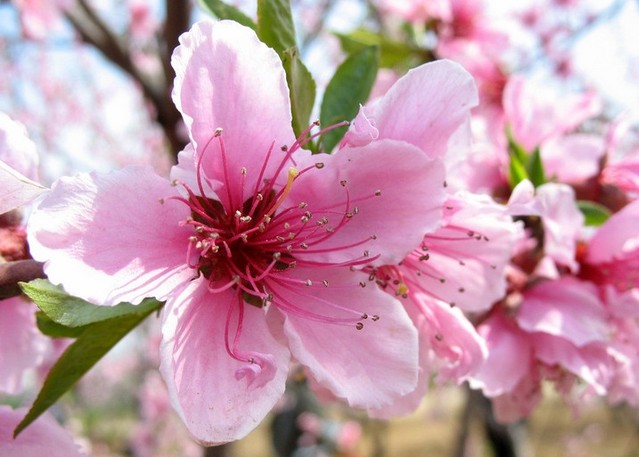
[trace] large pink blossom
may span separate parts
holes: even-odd
[[[0,405],[0,457],[41,457],[45,455],[52,457],[81,457],[86,455],[74,441],[72,437],[49,413],[45,413],[20,434],[15,440],[13,436],[13,431],[17,425],[27,413],[26,407],[13,410],[8,406]]]
[[[399,301],[375,287],[361,287],[368,277],[360,267],[397,263],[439,224],[444,188],[444,165],[408,143],[387,138],[361,147],[346,147],[331,156],[315,156],[300,147],[305,138],[294,139],[285,75],[277,54],[260,42],[252,31],[234,22],[198,23],[181,38],[172,60],[177,75],[173,97],[188,126],[192,143],[181,153],[170,184],[147,168],[132,167],[108,174],[85,174],[59,180],[31,216],[28,232],[33,255],[44,262],[50,281],[63,284],[69,293],[107,306],[122,301],[137,303],[149,295],[165,301],[161,368],[173,405],[193,435],[204,444],[215,444],[240,438],[252,430],[281,397],[291,357],[304,365],[315,381],[356,408],[382,407],[414,389],[417,377],[417,334]]]

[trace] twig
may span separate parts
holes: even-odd
[[[46,276],[43,270],[43,263],[30,259],[28,260],[21,260],[3,263],[0,264],[0,298],[2,299],[20,295],[21,291],[18,285],[19,282],[27,282],[39,278],[45,278]]]

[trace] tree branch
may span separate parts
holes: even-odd
[[[30,259],[28,260],[21,260],[3,263],[0,264],[0,299],[16,296],[22,294],[17,282],[27,282],[39,278],[46,278],[43,268],[43,263]]]

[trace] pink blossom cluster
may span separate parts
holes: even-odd
[[[442,59],[415,67],[361,107],[335,151],[314,155],[307,146],[338,125],[311,124],[300,136],[293,133],[289,88],[280,57],[248,28],[231,21],[198,21],[182,36],[170,62],[176,75],[172,95],[190,138],[167,179],[148,166],[132,166],[108,173],[84,173],[60,178],[46,192],[11,158],[0,169],[3,212],[42,195],[33,206],[26,229],[30,256],[43,263],[47,278],[71,294],[98,305],[139,304],[149,296],[165,302],[161,314],[160,373],[171,405],[195,440],[209,446],[243,438],[281,401],[289,374],[300,368],[319,397],[339,400],[380,419],[414,412],[432,383],[466,383],[492,399],[497,419],[507,422],[529,416],[542,397],[543,384],[550,382],[569,403],[594,394],[639,406],[639,235],[634,225],[639,217],[637,149],[625,119],[600,124],[604,103],[594,91],[554,91],[519,74],[508,74],[496,59],[506,35],[485,25],[482,2],[453,0],[437,2],[384,2],[381,7],[402,15],[405,21],[424,23],[439,37],[434,53]],[[169,405],[154,396],[159,378],[147,377],[141,399],[148,416],[164,413]],[[304,416],[301,423],[311,438],[322,434],[316,417]],[[148,429],[137,435],[141,455],[153,447]],[[1,366],[22,376],[24,356]],[[10,327],[33,332],[33,321]],[[603,219],[592,223],[589,208]]]
[[[485,362],[467,378],[470,385],[492,398],[497,418],[506,422],[528,416],[541,399],[543,380],[553,383],[559,393],[571,404],[588,395],[606,396],[612,402],[638,403],[636,342],[639,283],[637,233],[633,228],[637,218],[637,145],[628,116],[605,122],[604,102],[594,90],[538,81],[524,74],[506,73],[505,49],[496,48],[495,34],[467,33],[487,26],[481,15],[482,2],[441,1],[448,7],[422,15],[389,1],[378,5],[414,24],[432,22],[455,30],[455,24],[469,16],[479,28],[466,27],[451,39],[439,32],[436,55],[462,61],[476,79],[480,92],[480,105],[472,112],[473,151],[454,167],[448,183],[465,190],[490,195],[507,206],[505,212],[523,226],[523,236],[510,248],[510,259],[502,277],[507,284],[487,307],[469,315],[487,350]],[[567,78],[566,56],[555,53],[558,44],[570,39],[576,28],[596,21],[596,11],[575,8],[577,2],[547,2],[519,14],[520,23],[537,38],[542,50],[555,64],[556,77]],[[543,182],[513,182],[513,156],[518,148],[530,156],[538,153],[544,175]],[[604,223],[588,223],[579,208],[593,204],[608,215]],[[527,60],[529,51],[510,46],[510,51]],[[481,55],[468,51],[474,48],[486,51]],[[414,8],[421,2],[409,2]]]

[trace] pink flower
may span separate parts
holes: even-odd
[[[510,318],[503,310],[496,311],[478,327],[478,331],[486,340],[488,348],[488,359],[480,371],[470,381],[472,388],[480,388],[488,396],[497,398],[498,417],[505,422],[527,416],[540,398],[540,383],[543,378],[553,381],[561,394],[568,396],[576,380],[580,379],[594,392],[601,395],[606,393],[615,373],[617,352],[609,347],[612,331],[604,305],[599,298],[595,286],[568,276],[558,280],[541,282],[525,291],[520,305]]]
[[[9,406],[0,405],[0,456],[5,457],[17,456],[24,457],[41,457],[45,455],[52,457],[79,457],[88,455],[81,451],[68,432],[59,425],[50,414],[46,413],[39,418],[20,434],[17,438],[13,439],[13,431],[17,425],[27,413],[27,409],[23,408],[12,410]]]
[[[63,10],[72,6],[72,0],[12,0],[20,12],[20,17],[24,34],[26,38],[40,40],[44,39],[51,30],[59,26],[62,16]]]
[[[382,407],[414,389],[417,377],[417,334],[400,302],[373,286],[362,288],[369,275],[358,271],[362,267],[397,263],[420,242],[422,235],[438,226],[443,192],[443,167],[440,161],[426,157],[418,147],[388,138],[360,147],[346,147],[331,156],[315,156],[300,147],[306,136],[294,139],[285,75],[277,55],[258,40],[253,31],[232,22],[200,22],[182,36],[172,60],[177,75],[173,97],[189,128],[191,143],[180,155],[180,164],[172,169],[173,185],[146,168],[131,168],[105,175],[93,174],[61,179],[33,213],[27,232],[34,257],[45,262],[45,270],[51,281],[63,284],[69,293],[108,306],[123,300],[138,304],[146,295],[165,300],[161,368],[173,405],[193,435],[207,445],[238,439],[252,430],[282,396],[291,356],[301,363],[321,385],[356,408]]]
[[[544,184],[535,189],[530,181],[524,180],[515,187],[509,200],[509,213],[513,215],[536,215],[542,218],[544,237],[543,246],[545,255],[554,260],[557,264],[569,267],[572,271],[577,271],[578,265],[575,259],[576,254],[577,242],[580,237],[584,221],[584,217],[577,207],[574,190],[566,184],[550,183]]]
[[[589,118],[598,114],[601,110],[601,99],[593,92],[588,92],[581,94],[564,94],[559,98],[557,92],[520,76],[512,76],[505,87],[503,103],[505,114],[511,128],[514,137],[526,150],[531,151],[549,139],[559,137],[571,132]]]

